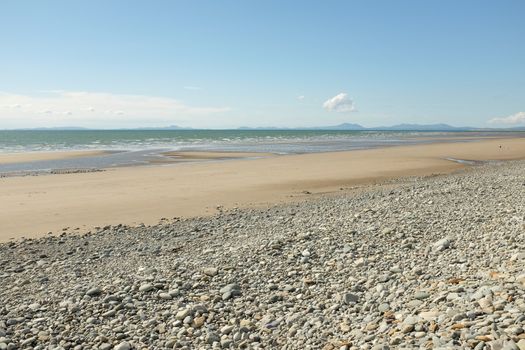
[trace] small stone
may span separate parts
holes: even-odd
[[[226,334],[227,335],[231,333],[233,331],[234,327],[230,325],[225,325],[227,326],[222,327],[220,331],[221,331],[222,334]]]
[[[365,265],[366,263],[366,262],[365,258],[359,258],[357,259],[356,259],[354,263],[356,267],[361,267]]]
[[[390,305],[387,303],[383,303],[378,306],[378,310],[379,312],[383,312],[383,313],[389,310],[390,310]]]
[[[388,345],[384,344],[378,344],[374,345],[371,349],[372,350],[388,350],[391,348]]]
[[[373,331],[375,330],[380,326],[376,323],[370,323],[366,325],[365,330],[368,331]]]
[[[114,347],[114,350],[130,350],[131,348],[131,346],[129,342],[125,341],[120,343]]]
[[[418,300],[421,300],[426,299],[431,295],[428,293],[423,291],[419,291],[414,294],[414,298]]]
[[[381,232],[383,235],[387,235],[392,233],[394,230],[393,228],[387,227],[388,228],[384,228]]]
[[[183,320],[191,314],[191,309],[183,309],[185,310],[181,310],[176,313],[175,318],[178,320]]]
[[[40,331],[37,336],[38,336],[38,340],[42,342],[47,342],[50,338],[49,333],[45,331]]]
[[[211,277],[216,276],[218,273],[218,269],[213,267],[207,267],[209,268],[204,268],[203,271],[204,274]]]
[[[350,293],[345,293],[341,295],[341,301],[346,304],[354,304],[358,302],[359,301],[359,297],[357,295]]]
[[[91,297],[100,295],[102,292],[102,290],[101,289],[97,287],[94,287],[90,289],[86,292],[86,295],[91,296]]]
[[[481,350],[485,349],[486,343],[484,341],[480,341],[474,348],[474,350]]]
[[[225,338],[226,339],[222,339],[220,343],[222,348],[229,348],[233,342],[231,339]]]
[[[254,328],[255,326],[253,322],[249,320],[245,319],[242,319],[239,324],[241,329],[244,328],[248,329],[249,330]]]
[[[33,303],[29,305],[28,304],[28,308],[32,310],[33,311],[38,311],[36,310],[40,309],[41,305],[37,303]]]
[[[27,339],[25,339],[25,340],[21,342],[21,346],[24,347],[28,346],[32,344],[37,340],[36,337],[31,337]]]
[[[152,284],[148,283],[146,284],[144,284],[139,287],[139,292],[143,292],[144,293],[152,291],[155,287]]]
[[[171,294],[163,292],[159,294],[159,298],[163,300],[171,300],[173,298]]]
[[[419,315],[423,320],[427,321],[431,321],[437,319],[441,313],[437,311],[427,311],[419,313]]]
[[[401,332],[407,334],[405,333],[409,333],[413,331],[414,329],[414,325],[410,324],[408,324],[404,325],[401,329]]]
[[[222,294],[222,298],[223,300],[227,300],[233,297],[241,294],[240,286],[236,283],[232,283],[220,289],[220,293]]]
[[[116,312],[116,310],[112,309],[114,310],[110,310],[102,314],[103,317],[110,317],[115,316]]]
[[[220,289],[220,293],[232,292],[235,291],[240,292],[240,287],[238,284],[234,283],[230,284],[229,284],[224,287]]]
[[[193,325],[195,328],[199,328],[203,326],[205,322],[205,317],[203,316],[199,316],[201,317],[196,317],[193,321]]]
[[[436,252],[440,252],[450,247],[451,243],[451,240],[448,238],[444,238],[438,241],[433,244],[433,250]]]
[[[215,342],[219,342],[220,340],[220,336],[216,333],[211,331],[207,333],[206,338],[205,338],[207,343],[211,345],[212,344]]]
[[[423,303],[423,301],[415,299],[410,301],[405,305],[410,308],[419,308]]]
[[[485,297],[478,300],[478,302],[479,306],[483,309],[487,309],[492,307],[492,301],[490,297]]]

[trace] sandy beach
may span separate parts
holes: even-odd
[[[521,159],[525,157],[525,139],[515,138],[452,143],[441,143],[412,146],[403,146],[357,151],[279,156],[260,159],[239,159],[227,161],[189,163],[120,168],[94,173],[0,178],[0,240],[5,241],[13,238],[42,236],[50,232],[59,233],[64,230],[80,232],[91,231],[93,227],[117,224],[155,224],[162,218],[187,217],[215,214],[221,208],[264,206],[309,198],[318,194],[351,190],[354,186],[376,183],[389,179],[411,176],[420,176],[449,173],[468,166],[449,159],[480,161]],[[22,154],[3,156],[4,160],[15,161],[32,156]],[[56,153],[41,156],[80,156],[75,152],[70,154]],[[195,153],[194,158],[209,158],[214,156],[208,152],[203,154]],[[177,154],[188,160],[189,153]],[[222,159],[227,155],[218,153],[217,158]]]

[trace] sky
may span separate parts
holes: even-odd
[[[234,128],[242,126],[323,126],[349,122],[371,127],[404,123],[446,123],[457,126],[497,127],[525,125],[525,0],[365,0],[361,1],[203,0],[136,0],[0,0],[0,129],[35,127],[78,126],[100,128],[148,127],[174,125],[201,128]]]

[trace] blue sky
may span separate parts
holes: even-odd
[[[374,126],[402,123],[443,123],[478,126],[512,126],[525,124],[525,0],[386,1],[199,1],[102,1],[2,0],[0,7],[0,128],[71,125],[105,128],[172,125],[215,128],[245,126],[315,126],[351,122]]]

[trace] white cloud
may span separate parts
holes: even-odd
[[[184,89],[189,90],[201,90],[201,88],[196,86],[184,86]]]
[[[525,112],[518,112],[518,113],[505,117],[499,117],[489,120],[489,123],[494,124],[518,124],[525,123]]]
[[[297,96],[297,99],[300,100],[304,100],[305,98],[305,96],[304,95],[301,95]]]
[[[350,112],[355,110],[354,104],[352,100],[348,96],[346,93],[339,93],[339,94],[331,98],[324,102],[323,106],[326,110],[330,111],[343,112]]]
[[[173,98],[150,96],[117,94],[94,92],[49,91],[37,96],[32,96],[0,92],[0,128],[51,126],[71,125],[105,127],[123,127],[157,125],[164,125],[197,121],[202,118],[229,111],[228,107],[207,107],[191,106]]]

